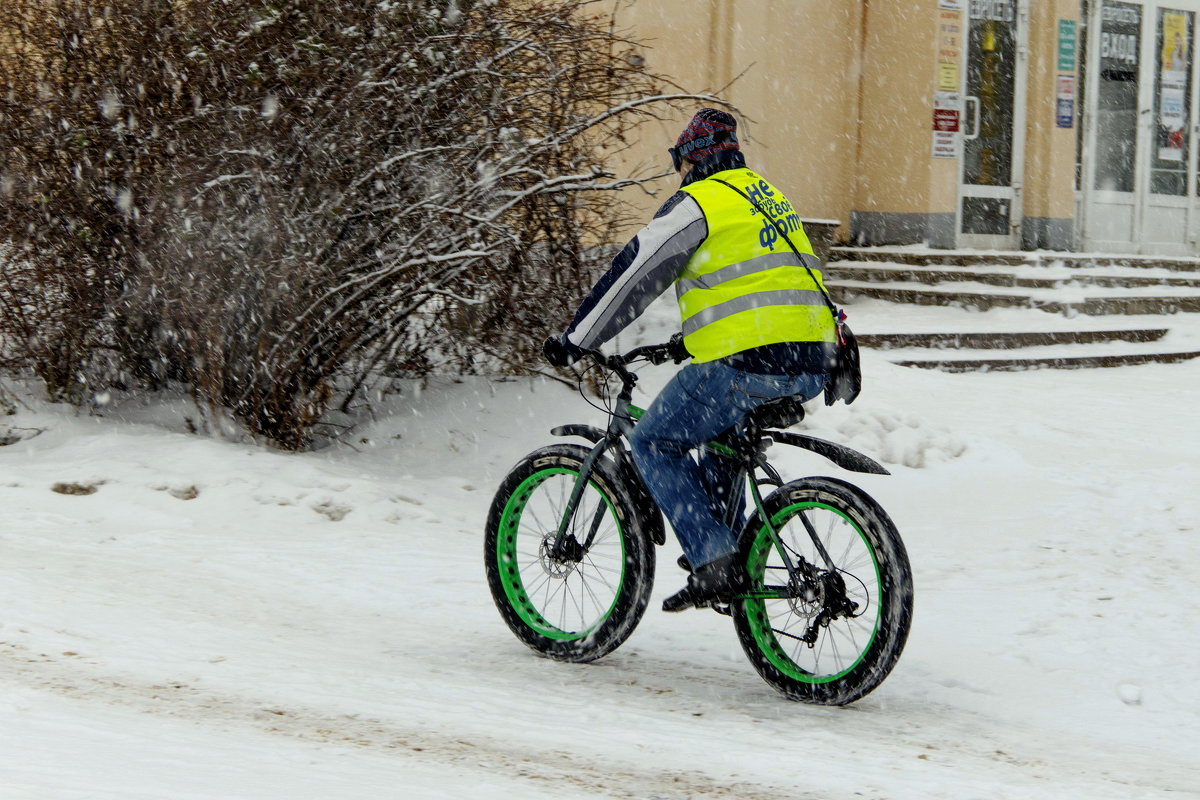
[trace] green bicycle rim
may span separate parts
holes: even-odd
[[[881,614],[876,619],[868,640],[852,664],[837,673],[825,676],[817,675],[802,668],[789,657],[776,636],[767,614],[764,598],[752,596],[744,601],[745,612],[751,633],[759,649],[778,670],[788,677],[799,682],[814,684],[824,684],[838,680],[856,669],[871,649],[878,632]],[[875,572],[876,586],[882,588],[878,563],[874,550],[858,525],[843,513],[827,504],[816,502],[790,504],[772,517],[772,523],[778,531],[783,522],[794,514],[810,508],[822,508],[835,514],[850,525],[866,547]],[[765,570],[766,560],[774,545],[768,532],[763,527],[754,543],[747,566],[749,573],[754,576]]]
[[[620,526],[609,500],[592,482],[588,484],[597,491],[616,524],[621,553],[621,571],[614,596],[610,605],[591,627],[579,632],[564,631],[544,618],[526,592],[521,576],[516,549],[517,532],[526,504],[537,488],[554,474],[579,475],[576,471],[564,468],[550,468],[535,473],[523,481],[511,495],[502,512],[497,540],[496,558],[501,581],[509,605],[526,625],[541,635],[557,641],[573,641],[585,638],[610,617],[621,595],[625,566],[624,540]]]

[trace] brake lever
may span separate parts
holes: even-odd
[[[646,357],[649,362],[654,365],[662,365],[672,358],[672,354],[665,351],[659,351],[647,355]]]

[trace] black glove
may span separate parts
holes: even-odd
[[[578,360],[582,354],[581,350],[568,342],[562,337],[552,337],[546,339],[543,345],[542,352],[545,359],[552,365],[558,367],[565,367]]]
[[[685,360],[692,358],[692,354],[688,351],[684,343],[682,333],[675,333],[668,342],[670,349],[669,355],[676,363],[680,363]]]

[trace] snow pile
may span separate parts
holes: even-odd
[[[837,427],[839,441],[861,451],[874,454],[877,459],[887,464],[897,464],[917,469],[942,463],[960,457],[968,448],[960,436],[949,430],[927,422],[915,413],[873,410],[862,414],[847,416]]]

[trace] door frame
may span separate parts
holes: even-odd
[[[979,126],[978,99],[968,95],[968,78],[970,51],[971,2],[966,3],[960,86],[963,122],[957,167],[958,189],[955,213],[955,242],[957,248],[1007,250],[1020,250],[1022,245],[1023,203],[1029,62],[1029,0],[1014,0],[1016,20],[1016,72],[1013,90],[1013,123],[1010,186],[986,186],[966,183],[963,178],[966,164],[966,144],[971,138],[967,130],[974,130],[977,136]],[[962,231],[964,198],[1008,199],[1010,230],[1007,235],[967,234]]]

